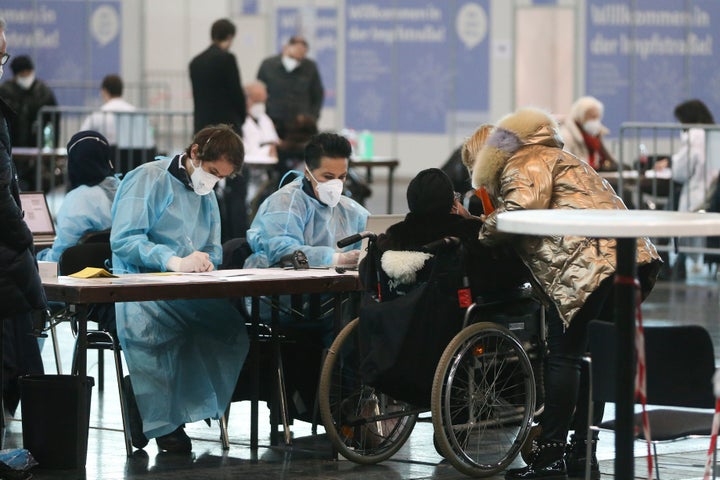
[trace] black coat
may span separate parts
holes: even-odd
[[[377,240],[377,247],[382,252],[389,250],[419,250],[422,246],[448,236],[458,237],[465,247],[467,272],[473,293],[510,289],[520,286],[530,278],[527,269],[517,255],[508,248],[502,247],[486,247],[477,240],[482,223],[479,219],[468,219],[455,214],[423,215],[409,213],[403,221],[390,227],[385,234],[380,235]]]
[[[11,144],[6,119],[13,114],[8,105],[0,98],[0,270],[0,297],[3,301],[2,316],[7,317],[20,313],[46,308],[46,301],[33,252],[33,236],[23,218],[15,167],[11,157]]]
[[[282,63],[281,54],[265,59],[259,68],[257,75],[258,80],[264,82],[268,90],[267,115],[277,124],[285,124],[299,115],[308,115],[317,120],[319,117],[324,98],[324,89],[316,63],[306,57],[292,72],[287,72]]]
[[[194,104],[194,128],[196,132],[207,126],[222,123],[232,125],[237,132],[241,132],[242,126],[246,117],[246,101],[244,92],[242,88],[241,77],[235,56],[231,53],[213,44],[207,49],[195,57],[189,65],[190,77],[192,85]]]
[[[16,147],[36,147],[38,139],[38,128],[42,129],[48,122],[53,122],[54,131],[53,146],[57,147],[57,141],[60,124],[60,116],[56,113],[45,113],[39,126],[37,122],[37,114],[43,106],[57,106],[57,100],[52,90],[41,80],[35,80],[30,89],[23,89],[13,80],[8,80],[0,86],[0,95],[16,113],[8,120],[12,143]]]

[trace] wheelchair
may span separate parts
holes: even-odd
[[[439,346],[437,357],[429,359],[434,367],[429,379],[420,380],[419,391],[430,392],[429,399],[418,401],[417,396],[407,396],[392,383],[367,381],[368,361],[360,325],[365,319],[363,312],[340,331],[328,351],[321,372],[318,397],[321,418],[331,443],[343,457],[360,464],[373,464],[388,459],[400,449],[409,437],[421,413],[431,412],[436,448],[457,470],[470,476],[485,477],[494,475],[508,467],[529,442],[535,419],[542,411],[542,365],[545,348],[544,308],[526,284],[514,291],[484,292],[472,296],[472,303],[461,308],[448,342]],[[424,247],[423,251],[436,253],[428,262],[436,261],[442,248],[461,248],[457,239],[447,238]],[[381,272],[375,272],[378,279],[377,292],[371,302],[384,296],[387,279]],[[375,236],[369,231],[357,235],[369,238],[368,257],[373,252]],[[466,268],[462,253],[457,258],[461,267]],[[357,236],[347,238],[348,244],[357,241]],[[410,361],[421,357],[410,354]]]

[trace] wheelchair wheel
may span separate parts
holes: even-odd
[[[417,420],[418,411],[408,404],[395,400],[360,381],[357,327],[359,320],[354,318],[339,334],[329,349],[322,369],[319,386],[319,405],[321,417],[328,436],[337,451],[347,459],[360,464],[373,464],[388,459],[401,448],[409,436]]]
[[[434,433],[442,453],[459,471],[470,476],[481,477],[491,476],[505,469],[517,456],[531,428],[535,406],[535,388],[533,371],[527,355],[518,339],[506,328],[493,323],[484,322],[471,325],[456,335],[446,348],[437,367],[433,385],[431,404]]]

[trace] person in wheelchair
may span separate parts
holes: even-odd
[[[110,160],[110,147],[106,138],[97,131],[87,130],[76,133],[67,144],[69,187],[57,215],[56,237],[51,247],[38,252],[37,260],[58,262],[62,254],[67,248],[77,244],[86,233],[111,229],[111,206],[120,183],[118,176],[114,175],[114,170]]]
[[[409,211],[404,220],[388,228],[387,232],[378,236],[375,246],[379,252],[394,251],[418,251],[425,245],[445,237],[458,237],[466,251],[471,291],[475,293],[516,288],[530,279],[527,270],[517,256],[505,247],[491,248],[480,243],[478,237],[482,223],[481,219],[470,214],[463,206],[453,189],[452,181],[445,172],[437,168],[431,168],[419,172],[408,185],[407,200]],[[404,270],[410,265],[402,261],[398,262],[399,270]],[[388,260],[387,264],[390,268],[393,264]]]
[[[564,150],[556,121],[545,111],[524,107],[501,120],[474,162],[473,186],[485,186],[496,208],[485,220],[479,238],[485,245],[512,244],[531,272],[539,292],[548,302],[546,319],[548,352],[544,368],[545,410],[540,419],[541,433],[533,442],[529,464],[525,467],[506,471],[506,479],[539,479],[577,477],[584,474],[587,439],[587,388],[579,395],[581,380],[581,358],[587,348],[587,326],[591,319],[612,319],[612,288],[615,271],[616,241],[611,239],[593,239],[569,236],[522,236],[501,234],[496,227],[496,216],[499,212],[528,209],[625,209],[623,202],[591,166]],[[644,299],[648,295],[654,284],[661,262],[659,255],[648,238],[639,238],[637,260]],[[595,453],[596,440],[594,436],[592,442],[591,479],[599,479],[600,473]],[[602,418],[603,408],[599,405],[595,407],[596,420]],[[565,446],[570,426],[575,431],[570,444]]]

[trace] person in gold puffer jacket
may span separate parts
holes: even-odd
[[[616,240],[570,236],[524,236],[503,234],[496,229],[497,214],[504,211],[531,209],[626,209],[625,205],[609,184],[594,171],[591,166],[564,150],[556,121],[546,112],[533,108],[523,108],[503,118],[475,159],[473,171],[473,186],[486,188],[496,208],[486,219],[480,233],[480,240],[489,245],[505,242],[512,244],[531,272],[535,286],[547,301],[548,354],[545,366],[545,409],[540,422],[542,433],[534,442],[530,463],[526,468],[508,470],[506,479],[564,478],[583,474],[584,469],[587,422],[587,388],[580,388],[581,357],[587,348],[587,323],[594,318],[612,320],[612,281],[615,271]],[[662,260],[648,238],[640,238],[638,242],[637,260],[644,299],[648,295],[654,284]],[[592,478],[597,479],[600,475],[593,448]],[[575,433],[566,452],[566,438],[575,411],[572,427]],[[596,418],[602,416],[602,407],[597,405]]]

